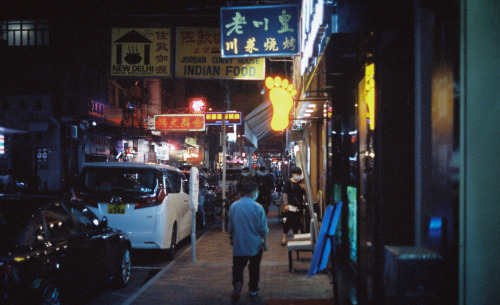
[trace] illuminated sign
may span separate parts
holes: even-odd
[[[221,58],[220,46],[221,44],[221,33],[220,28],[192,28],[183,27],[177,28],[176,35],[176,78],[183,78],[206,79],[239,79],[262,80],[265,78],[265,58],[239,59],[225,59]]]
[[[367,106],[367,114],[369,122],[369,126],[370,130],[375,130],[375,73],[374,64],[368,64],[365,69],[365,98]]]
[[[205,115],[205,125],[221,125],[222,123],[222,118],[225,117],[226,123],[226,124],[237,125],[241,125],[241,112],[206,112]]]
[[[5,136],[2,134],[0,134],[0,154],[5,154]]]
[[[100,117],[104,117],[107,112],[107,106],[103,103],[94,100],[90,100],[88,104],[88,114]]]
[[[203,98],[190,98],[189,101],[189,108],[191,113],[196,114],[201,114],[205,112],[206,108],[206,100],[203,96]]]
[[[165,115],[155,115],[155,130],[160,131],[205,131],[204,114],[167,114]]]
[[[138,76],[147,77],[151,76],[160,77],[171,77],[171,33],[169,28],[112,28],[111,76]]]
[[[272,130],[279,131],[286,129],[289,125],[289,115],[293,105],[293,98],[297,93],[293,85],[286,79],[282,79],[278,76],[274,77],[267,77],[265,81],[266,87],[270,90],[269,95],[270,100],[273,107],[273,113],[271,121],[271,126]]]
[[[221,7],[221,51],[222,57],[261,57],[284,56],[298,55],[300,53],[299,34],[299,8],[297,4],[287,5],[253,6],[243,7]]]
[[[302,2],[302,20],[301,35],[302,39],[301,44],[301,48],[303,51],[300,68],[301,74],[304,75],[306,69],[309,65],[311,59],[315,56],[314,51],[322,51],[314,48],[320,48],[320,44],[318,42],[318,38],[320,38],[320,28],[324,26],[325,4],[323,0],[306,0]]]

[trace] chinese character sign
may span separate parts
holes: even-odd
[[[233,7],[227,7],[221,8],[221,51],[222,57],[260,57],[283,56],[297,55],[300,53],[299,34],[300,30],[299,25],[299,10],[298,5],[271,5],[269,6]]]
[[[171,32],[169,28],[112,28],[111,75],[116,76],[171,77]]]
[[[167,114],[165,115],[156,115],[154,119],[155,119],[155,130],[160,131],[204,131],[205,129],[204,114],[173,114],[169,115]]]
[[[226,124],[237,125],[241,125],[241,121],[242,117],[241,112],[206,112],[205,115],[205,125],[221,125],[222,123],[222,118],[224,117],[226,121]]]
[[[221,40],[221,33],[220,28],[207,28],[179,27],[176,31],[176,78],[183,78],[208,79],[240,79],[259,80],[264,79],[265,71],[265,58],[240,59],[222,59],[220,50]]]

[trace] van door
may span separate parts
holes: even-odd
[[[177,221],[178,235],[178,241],[188,236],[190,231],[186,229],[190,227],[191,223],[189,204],[189,197],[183,189],[183,177],[182,173],[168,169],[167,174],[168,196],[168,204],[171,205],[168,210],[173,214],[169,218],[173,220]]]

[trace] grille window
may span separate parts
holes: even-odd
[[[17,21],[2,21],[1,39],[7,41],[8,46],[49,46],[49,29],[48,22],[40,20],[19,20]]]

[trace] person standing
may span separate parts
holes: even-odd
[[[237,192],[239,196],[241,196],[243,185],[248,182],[255,182],[255,177],[251,175],[250,171],[248,167],[244,167],[242,170],[242,176],[239,178],[237,186]]]
[[[260,167],[260,168],[257,174],[256,181],[258,185],[259,189],[259,196],[256,201],[261,204],[264,208],[266,214],[267,216],[269,208],[271,201],[271,193],[275,190],[275,185],[273,179],[267,173],[266,167]]]
[[[301,214],[305,201],[304,196],[306,195],[305,188],[305,184],[302,178],[302,169],[297,167],[292,170],[292,177],[285,182],[283,189],[283,204],[284,208],[283,223],[283,234],[281,244],[282,246],[286,246],[287,242],[287,234],[291,228],[294,234],[297,234],[300,226]]]
[[[259,283],[260,273],[260,263],[263,255],[263,251],[267,251],[267,235],[269,231],[267,224],[267,219],[263,207],[255,201],[259,193],[257,183],[249,182],[242,186],[242,198],[231,205],[228,215],[228,229],[233,247],[233,256],[232,277],[233,290],[232,297],[233,301],[239,300],[244,278],[244,269],[249,261],[249,296],[255,296],[260,293]]]

